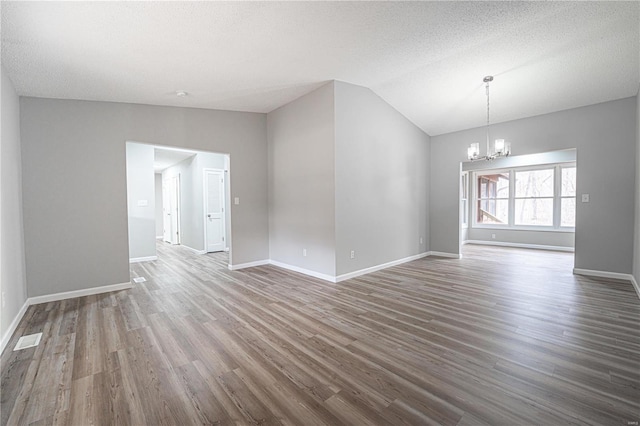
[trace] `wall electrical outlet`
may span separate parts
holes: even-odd
[[[582,202],[584,203],[588,203],[590,201],[590,197],[589,194],[582,194],[581,199]]]
[[[496,238],[496,234],[491,234],[491,238],[494,239]]]
[[[420,237],[419,242],[421,244],[423,244],[423,237]]]
[[[302,253],[303,257],[306,257],[307,256],[307,252],[306,248],[303,248]]]
[[[353,249],[350,253],[350,258],[353,259],[355,258],[355,252]]]
[[[2,301],[1,304],[2,308],[5,308],[5,302],[6,304],[5,297],[5,293],[6,292],[2,291],[1,296]]]

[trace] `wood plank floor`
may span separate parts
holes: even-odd
[[[31,306],[1,358],[1,424],[121,425],[202,424],[380,425],[419,424],[468,425],[637,425],[640,418],[640,302],[629,282],[572,276],[572,254],[466,245],[461,259],[426,258],[337,284],[333,284],[269,266],[230,272],[225,254],[196,255],[183,248],[159,244],[159,261],[132,265],[132,276],[147,279],[130,290]],[[19,336],[43,331],[43,340],[37,348],[11,352]]]

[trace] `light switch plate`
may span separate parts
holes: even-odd
[[[239,205],[240,203],[239,197],[235,197],[234,199],[234,203],[235,205]]]

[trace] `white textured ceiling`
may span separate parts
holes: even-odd
[[[154,152],[154,172],[157,173],[161,172],[167,168],[196,155],[197,153],[192,151],[177,149],[167,149],[155,147]]]
[[[496,76],[491,88],[492,122],[504,121],[636,95],[639,86],[639,2],[15,2],[1,1],[2,62],[20,95],[29,96],[112,101],[260,112],[269,112],[333,79],[368,87],[429,134],[434,135],[482,125],[485,119],[485,96],[481,78],[489,74]],[[190,96],[176,97],[176,90],[186,90]]]

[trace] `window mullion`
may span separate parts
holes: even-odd
[[[554,229],[559,229],[561,222],[561,203],[560,199],[562,186],[562,171],[560,165],[556,165],[554,169],[554,181],[553,214],[553,225]]]
[[[515,223],[515,170],[510,168],[509,173],[509,190],[508,213],[509,211],[508,218],[508,226],[513,227]]]

